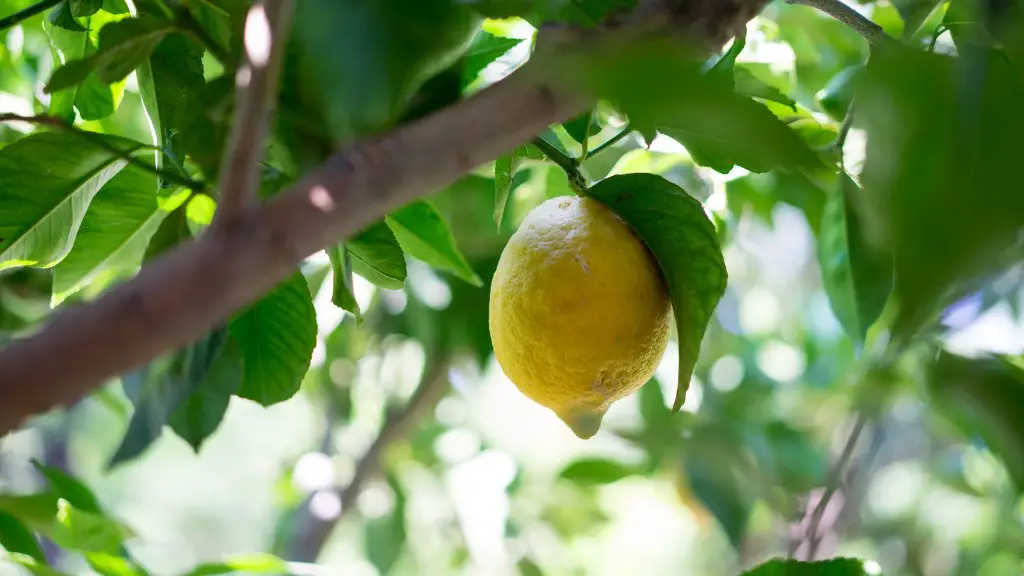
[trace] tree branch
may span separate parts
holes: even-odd
[[[390,413],[387,417],[376,439],[357,464],[351,481],[340,493],[341,513],[333,519],[316,519],[294,540],[288,559],[299,562],[315,563],[335,526],[342,521],[351,510],[367,482],[380,473],[381,456],[394,443],[407,436],[413,426],[441,400],[447,390],[449,363],[446,359],[431,362],[426,368],[419,384],[404,408]],[[309,499],[303,504],[308,506]]]
[[[168,182],[196,191],[203,191],[206,185],[204,182],[191,179],[172,172],[161,170],[129,153],[112,146],[97,133],[79,129],[58,117],[45,115],[26,116],[10,113],[2,113],[0,117],[0,123],[7,122],[23,122],[54,127],[75,135],[108,152],[136,167],[146,171]]]
[[[839,0],[786,0],[791,4],[799,4],[814,8],[834,18],[850,27],[874,45],[880,45],[894,41],[884,31],[882,27],[865,17],[855,10]]]
[[[563,169],[566,173],[568,177],[569,183],[574,191],[580,195],[584,195],[588,187],[586,179],[580,171],[577,161],[563,153],[554,146],[541,137],[537,137],[532,142],[547,158]]]
[[[0,19],[0,31],[13,27],[28,19],[61,3],[64,0],[43,0],[5,18]]]
[[[157,259],[132,280],[118,286],[91,303],[60,309],[41,330],[0,350],[0,435],[12,430],[27,416],[76,400],[114,376],[137,367],[166,352],[194,342],[243,307],[260,298],[296,271],[297,263],[322,248],[343,240],[393,209],[450,184],[469,171],[531,140],[552,124],[564,121],[587,109],[591,101],[564,87],[564,74],[537,57],[504,80],[432,115],[409,123],[385,135],[363,141],[337,153],[288,190],[261,205],[252,206]],[[686,30],[701,44],[724,43],[737,27],[758,12],[767,0],[718,0],[690,5],[682,20],[694,24]],[[563,46],[560,51],[575,49],[593,52],[587,42]]]
[[[220,193],[217,212],[218,223],[234,217],[254,201],[259,185],[260,167],[270,114],[276,102],[277,89],[293,6],[292,0],[260,0],[249,9],[244,30],[244,61],[236,73],[236,111],[232,129],[219,173]]]
[[[588,157],[592,157],[609,148],[633,132],[634,129],[628,123],[622,130],[595,148],[589,153]]]

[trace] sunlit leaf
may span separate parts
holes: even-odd
[[[699,202],[673,183],[659,176],[648,174],[629,174],[610,177],[590,189],[589,194],[604,203],[626,221],[636,232],[655,256],[667,281],[675,315],[679,346],[679,369],[677,393],[672,410],[678,411],[683,403],[698,356],[705,331],[714,310],[725,291],[727,275],[721,250],[715,230]]]
[[[608,484],[621,480],[637,473],[637,469],[614,460],[595,458],[588,458],[575,461],[562,470],[559,476],[564,479],[585,486],[590,486]]]
[[[104,0],[68,0],[69,8],[72,15],[76,17],[87,17],[91,16],[101,9]]]
[[[103,515],[84,511],[71,505],[67,500],[62,499],[58,503],[58,512],[54,530],[51,536],[57,544],[67,549],[85,552],[94,552],[115,555],[120,552],[125,535],[121,528],[117,523]]]
[[[12,562],[22,567],[34,576],[69,576],[68,574],[54,569],[45,564],[41,563],[33,557],[22,553],[11,553],[7,558]]]
[[[482,70],[512,49],[522,43],[525,39],[500,37],[485,31],[480,31],[466,53],[463,65],[463,83],[468,84],[477,78]]]
[[[147,572],[139,566],[127,559],[111,554],[99,552],[92,552],[85,555],[90,567],[94,570],[101,576],[146,576]]]
[[[433,205],[423,200],[418,200],[388,215],[386,220],[402,248],[406,253],[427,263],[434,267],[451,272],[461,279],[475,286],[482,286],[482,282],[456,246],[451,232],[441,215]]]
[[[301,273],[296,273],[263,298],[234,317],[229,326],[230,335],[241,347],[244,365],[244,379],[237,395],[267,406],[289,399],[296,393],[309,366],[316,342],[317,328],[315,311],[307,283]]]
[[[253,574],[282,574],[288,571],[286,563],[279,558],[268,554],[254,554],[250,555],[241,555],[228,558],[221,562],[208,563],[198,566],[184,576],[213,576],[241,572]]]
[[[148,58],[155,48],[172,29],[168,21],[150,17],[129,18],[106,24],[100,31],[97,51],[79,63],[69,62],[54,72],[46,86],[46,92],[58,91],[82,83],[91,71],[95,71],[102,82],[107,84],[121,80]]]

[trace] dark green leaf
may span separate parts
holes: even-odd
[[[855,210],[856,196],[862,192],[849,176],[844,173],[839,178],[838,189],[829,200],[819,235],[819,256],[824,286],[835,314],[851,339],[859,345],[863,345],[869,327],[878,319],[888,299],[892,284],[892,261],[887,255],[872,250],[865,239],[859,215]]]
[[[385,575],[390,573],[405,546],[406,537],[405,518],[406,497],[402,488],[393,476],[388,476],[388,483],[395,500],[394,506],[390,513],[380,518],[366,520],[364,526],[364,538],[366,549],[366,556],[376,569],[378,574]]]
[[[332,302],[341,309],[353,314],[357,319],[361,318],[359,306],[355,298],[352,286],[352,274],[351,257],[343,246],[336,245],[326,249],[332,266],[333,276]]]
[[[882,576],[876,571],[868,572],[865,566],[865,561],[859,559],[845,558],[837,558],[829,560],[813,562],[803,562],[795,560],[778,559],[767,562],[743,574],[744,576]]]
[[[527,153],[526,146],[521,146],[514,151],[498,158],[495,163],[495,196],[494,219],[499,228],[503,219],[504,213],[513,188],[513,181],[518,170]]]
[[[95,71],[99,80],[106,85],[123,79],[147,59],[157,46],[171,30],[169,22],[153,17],[141,17],[124,19],[109,23],[100,30],[98,47],[95,53],[82,60],[71,61],[55,71],[45,89],[49,93],[71,87],[85,81],[91,71]]]
[[[217,353],[208,371],[198,381],[198,385],[193,385],[190,392],[177,406],[170,415],[169,424],[174,432],[190,444],[197,453],[205,441],[219,426],[228,408],[231,396],[236,392],[243,379],[243,366],[241,352],[238,346],[233,340],[227,339]]]
[[[714,427],[695,430],[682,449],[682,476],[687,490],[715,517],[735,549],[739,549],[743,542],[751,512],[756,498],[757,479],[742,450],[738,448],[735,439],[726,435],[726,431]]]
[[[73,16],[68,2],[62,2],[50,11],[48,17],[51,24],[62,29],[73,32],[86,32],[87,29],[75,20]]]
[[[94,70],[94,65],[91,60],[73,60],[62,66],[54,71],[45,89],[46,92],[52,94],[59,91],[76,86],[85,81]]]
[[[189,195],[188,191],[173,190],[157,194],[157,176],[133,166],[128,166],[102,188],[91,203],[84,217],[73,248],[54,269],[53,302],[57,304],[87,285],[100,273],[111,272],[122,274],[134,272],[141,264],[151,238],[168,214],[182,204]]]
[[[929,18],[933,12],[941,6],[943,0],[893,0],[893,4],[898,11],[904,22],[904,37],[909,38],[913,37],[921,27]]]
[[[39,473],[44,476],[57,496],[67,501],[73,506],[82,511],[95,514],[103,514],[97,499],[91,490],[84,483],[67,473],[55,467],[49,466],[33,459],[33,464]]]
[[[301,273],[296,273],[263,298],[236,316],[230,323],[230,334],[241,348],[244,366],[244,380],[237,395],[267,406],[289,399],[297,392],[310,363],[317,336],[316,315],[307,283]]]
[[[521,576],[544,576],[543,572],[537,564],[528,558],[524,558],[517,563],[517,567],[519,570]]]
[[[186,153],[194,156],[203,168],[205,177],[212,179],[216,174],[208,170],[207,154],[196,154],[197,150],[216,149],[212,154],[219,160],[221,142],[216,137],[210,138],[204,130],[196,130],[198,125],[207,126],[203,121],[215,107],[209,102],[201,102],[205,86],[204,71],[202,60],[203,50],[183,35],[175,34],[166,37],[158,44],[147,62],[140,66],[137,73],[140,90],[147,113],[154,122],[159,145],[168,148],[180,158]],[[179,133],[195,136],[193,140],[174,136]]]
[[[102,0],[102,9],[108,13],[118,15],[131,13],[124,0]]]
[[[65,257],[70,250],[89,204],[98,191],[123,168],[126,162],[105,149],[74,135],[63,132],[41,132],[24,138],[0,150],[0,172],[3,176],[3,194],[0,198],[0,270],[16,266],[51,267]],[[118,149],[129,152],[138,148],[140,144],[123,139],[99,134],[93,136]]]
[[[855,91],[856,80],[860,76],[863,69],[863,65],[856,65],[844,69],[831,78],[824,88],[817,96],[818,101],[824,111],[834,119],[840,121],[844,119],[852,102]]]
[[[966,358],[942,352],[929,368],[927,381],[933,397],[941,413],[952,420],[967,438],[981,438],[1004,463],[1018,490],[1024,490],[1024,421],[1020,414],[1020,407],[1024,405],[1024,370],[1018,357],[986,356],[975,359]]]
[[[79,18],[92,16],[94,14],[99,11],[103,4],[103,0],[68,0],[70,12],[73,16]]]
[[[892,324],[896,338],[905,338],[936,318],[938,311],[971,288],[971,282],[1019,260],[1021,231],[1024,226],[1024,195],[1018,193],[1019,182],[1014,172],[1005,168],[1019,163],[1018,140],[1024,129],[1024,111],[1018,105],[1024,95],[1014,71],[1003,56],[969,48],[959,59],[893,47],[875,50],[858,97],[858,121],[862,121],[868,136],[867,156],[862,177],[864,229],[872,246],[893,251],[895,270],[894,296],[899,307]]]
[[[427,263],[434,267],[452,272],[461,279],[475,286],[482,286],[482,282],[456,246],[451,232],[441,215],[433,205],[422,199],[411,203],[386,217],[386,221],[394,233],[397,240],[406,253]]]
[[[673,183],[659,176],[648,174],[628,174],[610,177],[591,188],[589,194],[607,205],[630,225],[653,253],[666,278],[675,314],[679,345],[679,380],[673,411],[681,407],[697,360],[704,333],[714,310],[726,289],[727,274],[715,229],[699,202]]]
[[[185,205],[182,205],[170,213],[164,220],[153,235],[146,250],[143,261],[144,265],[148,263],[165,252],[191,237]]]
[[[590,136],[598,133],[601,128],[594,111],[589,111],[563,124],[565,130],[574,140],[582,145]]]
[[[29,529],[17,517],[5,512],[0,512],[0,545],[9,552],[27,554],[43,564],[47,563],[45,556],[40,547],[38,542]]]
[[[352,267],[353,271],[377,286],[387,289],[401,289],[404,285],[407,275],[407,266],[403,250],[390,227],[382,220],[369,226],[347,241],[345,245],[352,258]]]
[[[95,73],[91,73],[77,88],[75,95],[75,106],[83,120],[101,120],[110,116],[116,111],[123,97],[123,81],[109,85],[100,81]]]
[[[763,81],[756,76],[747,68],[741,65],[737,65],[734,70],[734,91],[741,95],[779,103],[790,107],[796,110],[796,102],[792,99],[773,86]]]
[[[744,33],[735,37],[732,42],[729,48],[714,64],[707,73],[708,78],[732,89],[734,81],[734,72],[736,60],[745,47],[746,43],[745,30]]]
[[[23,495],[0,495],[0,512],[12,515],[27,525],[30,530],[37,532],[48,533],[56,516],[58,496],[55,491]]]
[[[586,486],[590,486],[614,483],[637,473],[636,469],[617,461],[597,458],[588,458],[575,461],[562,470],[559,477]]]
[[[512,49],[522,43],[525,39],[500,37],[481,30],[474,39],[466,53],[463,65],[463,84],[467,85],[477,78],[481,71]]]
[[[88,512],[73,506],[66,500],[61,500],[58,504],[58,511],[56,523],[51,536],[55,543],[67,549],[85,552],[95,552],[113,555],[119,554],[125,537],[124,531],[116,522],[100,514]]]

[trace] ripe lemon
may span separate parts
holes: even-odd
[[[669,338],[671,307],[666,285],[655,258],[627,224],[600,202],[591,198],[559,197],[540,204],[527,217],[502,252],[491,286],[489,324],[496,357],[506,376],[528,397],[553,411],[581,438],[589,438],[598,431],[603,416],[612,403],[634,392],[650,379],[663,354]]]

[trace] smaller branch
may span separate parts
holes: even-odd
[[[814,559],[820,539],[817,533],[826,510],[831,499],[837,491],[842,480],[843,472],[851,458],[855,447],[869,419],[866,413],[861,412],[858,416],[850,433],[845,443],[841,453],[832,470],[826,484],[826,489],[811,515],[805,539],[809,542],[809,547],[806,560],[810,561]]]
[[[59,4],[64,0],[43,0],[37,3],[9,16],[0,19],[0,31],[13,27],[30,18],[51,8]]]
[[[627,124],[623,130],[591,151],[588,157],[592,157],[609,148],[633,132],[631,125]]]
[[[788,3],[808,6],[816,9],[847,25],[874,45],[882,45],[894,41],[884,31],[881,26],[875,23],[844,3],[840,0],[787,0]]]
[[[586,195],[588,187],[586,179],[580,171],[578,163],[576,160],[566,155],[541,137],[537,137],[532,142],[547,158],[562,168],[566,173],[568,177],[570,185],[577,194],[582,196]]]
[[[271,113],[276,103],[277,88],[293,9],[292,0],[263,0],[254,4],[248,12],[244,32],[244,62],[236,72],[236,103],[235,118],[219,173],[220,191],[217,219],[221,221],[234,217],[254,201],[259,185],[259,168]]]
[[[220,64],[226,68],[230,67],[232,58],[228,50],[219,44],[192,15],[190,11],[186,8],[182,8],[176,14],[175,21],[178,27],[209,52]]]
[[[54,127],[75,135],[108,152],[136,167],[155,175],[162,180],[199,192],[206,188],[205,182],[199,181],[171,172],[158,169],[154,166],[141,160],[130,153],[119,149],[108,142],[97,133],[79,129],[57,117],[44,115],[26,116],[10,113],[0,114],[0,123],[7,122],[21,122]]]

